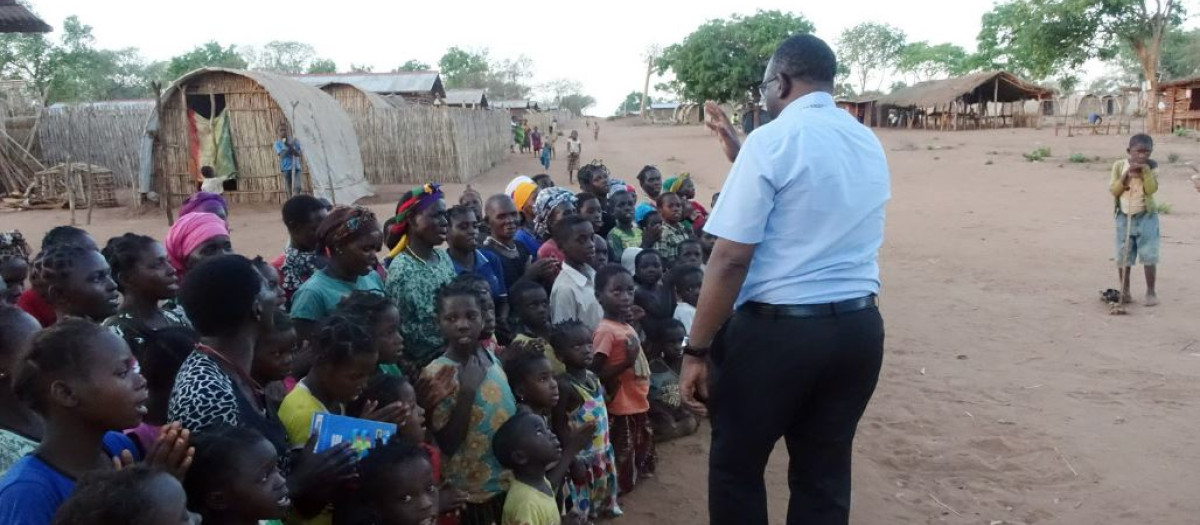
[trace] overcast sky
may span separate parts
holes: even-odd
[[[652,44],[674,44],[708,19],[726,17],[733,13],[750,14],[756,9],[777,9],[801,13],[815,24],[818,35],[832,44],[841,30],[867,20],[888,23],[905,30],[910,41],[952,42],[973,51],[981,15],[992,7],[994,0],[924,0],[918,3],[895,0],[828,0],[809,2],[762,0],[753,3],[706,0],[598,0],[546,2],[343,0],[207,0],[203,2],[182,2],[174,0],[32,0],[35,9],[57,30],[72,13],[93,27],[98,46],[109,48],[137,47],[148,60],[162,60],[187,51],[204,41],[215,40],[223,44],[260,45],[273,40],[296,40],[312,44],[320,56],[334,59],[343,71],[352,63],[374,66],[377,71],[387,71],[412,58],[435,65],[447,47],[488,48],[493,58],[510,58],[524,53],[534,61],[533,84],[564,78],[578,80],[599,103],[589,112],[609,116],[630,91],[641,91],[644,79],[643,53]]]

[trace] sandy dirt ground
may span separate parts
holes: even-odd
[[[894,192],[881,259],[884,286],[882,300],[888,332],[885,363],[877,392],[860,426],[855,448],[853,524],[927,523],[994,524],[1196,523],[1200,514],[1200,376],[1200,339],[1194,317],[1200,306],[1200,199],[1192,186],[1187,161],[1200,162],[1200,144],[1194,139],[1161,136],[1155,156],[1161,163],[1159,199],[1174,209],[1162,218],[1163,241],[1159,288],[1162,305],[1152,309],[1134,305],[1127,316],[1110,317],[1097,292],[1115,285],[1112,199],[1107,190],[1110,163],[1124,154],[1126,136],[1055,137],[1053,130],[1001,130],[972,132],[880,131],[892,168]],[[616,176],[631,182],[642,164],[656,164],[666,173],[689,171],[696,177],[702,203],[720,186],[729,168],[710,134],[701,127],[654,127],[604,121],[599,143],[584,134],[584,159],[602,158]],[[624,500],[625,523],[667,525],[705,523],[707,436],[703,434],[661,446],[659,474]],[[277,255],[286,239],[276,208],[238,207],[231,214],[235,247],[244,254]],[[162,237],[167,229],[161,211],[138,214],[123,208],[96,211],[91,229],[100,240],[129,230]],[[68,222],[68,212],[0,213],[0,229],[20,228],[35,240],[51,226]],[[786,453],[781,447],[769,463],[767,478],[773,523],[782,523],[787,502]],[[512,156],[473,184],[486,194],[497,191],[516,173],[541,172],[532,156]],[[385,186],[370,203],[383,216],[402,188]],[[1020,154],[1047,145],[1053,155],[1043,163],[1029,163]],[[566,184],[564,156],[550,170],[560,185]],[[1091,163],[1067,163],[1072,152],[1102,159]],[[1135,273],[1134,294],[1140,298],[1145,282]],[[1176,164],[1167,162],[1169,152],[1182,157]],[[456,198],[462,186],[449,186]]]

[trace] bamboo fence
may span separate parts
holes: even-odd
[[[37,130],[43,164],[50,165],[71,161],[91,164],[111,170],[118,186],[123,187],[135,186],[139,163],[139,145],[149,118],[154,109],[153,100],[144,104],[130,103],[113,104],[108,103],[82,104],[44,108]]]

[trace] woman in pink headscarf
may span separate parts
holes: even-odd
[[[217,215],[210,213],[190,213],[181,216],[169,230],[164,242],[169,260],[181,277],[186,273],[187,269],[195,267],[200,261],[210,257],[233,253],[229,232],[224,220]]]

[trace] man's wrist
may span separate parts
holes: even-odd
[[[699,345],[690,343],[684,346],[683,352],[685,356],[689,356],[701,359],[706,359],[708,356],[710,351],[711,343],[704,345]]]

